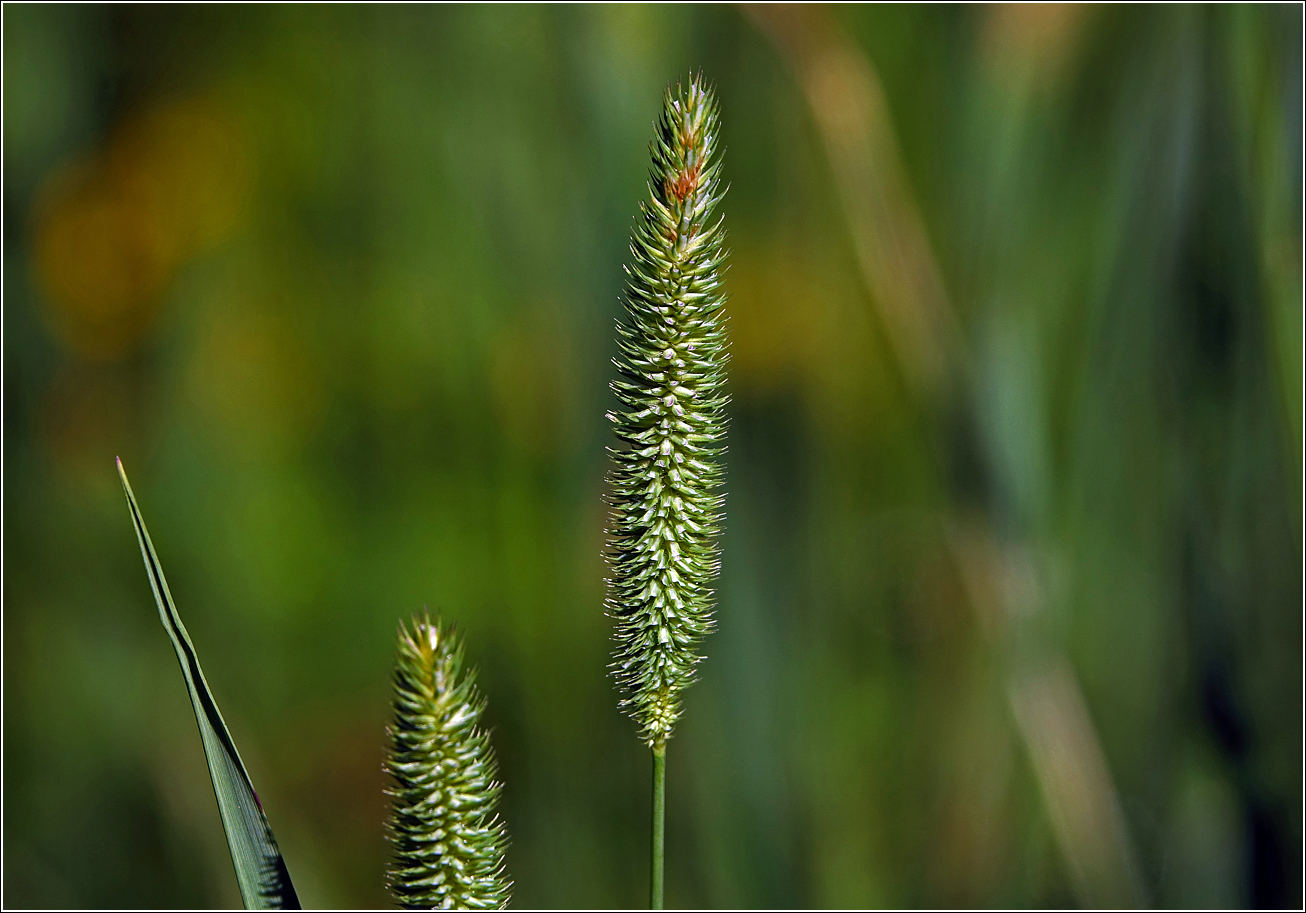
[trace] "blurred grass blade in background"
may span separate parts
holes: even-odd
[[[193,705],[216,797],[244,904],[247,909],[301,909],[284,861],[256,793],[201,670],[194,647],[174,605],[165,578],[120,459],[118,469],[160,616],[176,651]]]

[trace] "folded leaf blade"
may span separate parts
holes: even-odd
[[[192,643],[172,600],[163,571],[120,460],[118,469],[160,616],[176,651],[194,709],[209,770],[244,905],[248,909],[300,909],[300,903],[259,799],[204,677]]]

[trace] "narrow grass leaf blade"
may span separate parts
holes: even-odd
[[[301,909],[300,904],[283,859],[260,802],[206,682],[194,648],[172,600],[163,572],[120,460],[117,465],[161,620],[175,648],[193,705],[215,793],[244,905],[248,909]]]

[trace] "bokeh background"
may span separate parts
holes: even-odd
[[[640,906],[646,902],[650,762],[606,675],[601,496],[621,274],[663,86],[699,68],[717,86],[724,115],[733,354],[728,496],[718,627],[669,755],[668,903],[681,906],[1300,905],[1302,894],[1302,13],[1300,7],[959,8],[5,6],[3,11],[4,905],[32,907],[238,906],[238,895],[183,681],[154,607],[113,464],[121,454],[215,693],[262,795],[303,901],[314,906],[385,906],[382,754],[396,622],[426,605],[458,623],[490,704],[518,906]]]

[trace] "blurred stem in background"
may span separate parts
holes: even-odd
[[[842,34],[826,9],[813,6],[745,5],[749,17],[777,46],[799,83],[820,133],[866,289],[889,336],[898,364],[924,407],[952,399],[968,365],[947,295],[905,172],[881,84],[874,67],[864,51]]]

